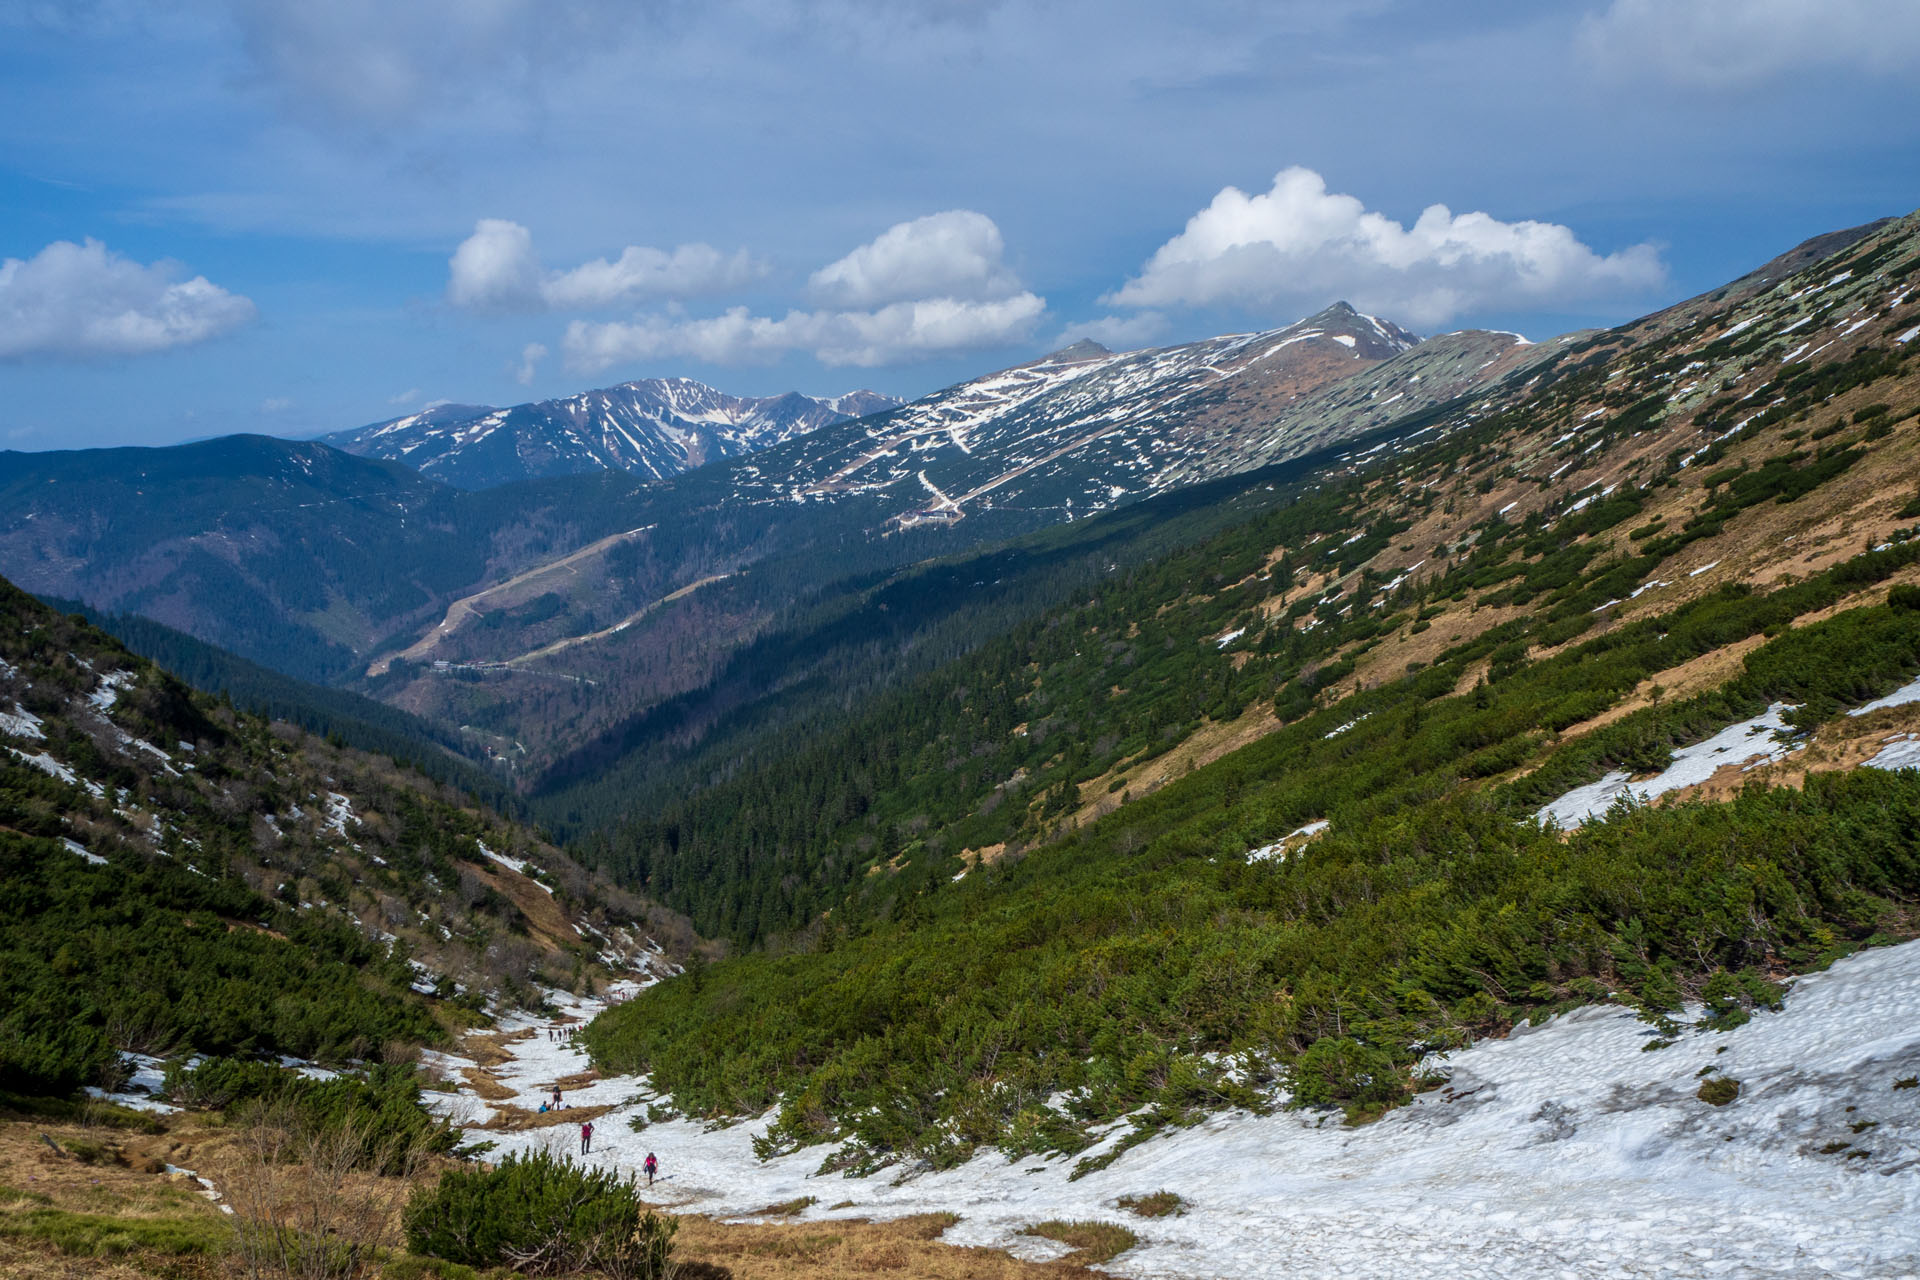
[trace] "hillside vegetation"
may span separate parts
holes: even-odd
[[[690,1113],[719,1116],[781,1107],[768,1148],[833,1141],[836,1166],[955,1162],[983,1143],[1015,1151],[1077,1151],[1100,1125],[1130,1114],[1142,1132],[1230,1103],[1339,1103],[1359,1113],[1406,1096],[1423,1053],[1574,1002],[1617,998],[1668,1032],[1683,997],[1704,996],[1718,1019],[1771,1003],[1773,979],[1864,943],[1913,934],[1920,778],[1817,770],[1859,761],[1865,735],[1909,727],[1912,709],[1840,717],[1919,673],[1920,368],[1914,361],[1916,220],[1907,218],[1809,266],[1573,343],[1432,434],[1352,458],[1290,504],[1112,579],[875,702],[816,719],[805,736],[744,737],[698,795],[618,831],[598,853],[710,929],[761,949],[656,989],[593,1025],[595,1057],[618,1070],[645,1070]],[[1797,705],[1799,788],[1722,787],[1732,800],[1621,811],[1568,837],[1533,820],[1542,803],[1610,771],[1658,772],[1674,751],[1776,702]]]
[[[435,1043],[497,1001],[537,1002],[539,984],[572,985],[649,958],[649,931],[681,946],[688,940],[672,917],[586,874],[557,850],[461,796],[382,759],[323,743],[286,724],[271,724],[192,690],[97,630],[0,582],[0,1007],[0,1092],[59,1093],[119,1079],[119,1052],[291,1055],[337,1062],[376,1055],[385,1045]]]

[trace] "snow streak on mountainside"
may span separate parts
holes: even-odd
[[[944,390],[892,412],[809,437],[736,468],[742,494],[802,500],[885,493],[899,526],[952,521],[989,507],[1049,510],[1072,518],[1166,489],[1281,461],[1462,394],[1512,370],[1525,340],[1507,334],[1448,334],[1442,359],[1410,360],[1428,346],[1397,326],[1338,303],[1317,315],[1277,330],[1216,338],[1170,348],[1118,354],[1086,341],[1037,361]],[[1329,397],[1327,391],[1373,375],[1353,398]]]
[[[402,462],[432,478],[461,488],[480,489],[527,479],[614,468],[661,479],[720,458],[752,452],[832,424],[893,408],[900,402],[866,390],[820,399],[793,393],[764,398],[735,397],[687,378],[668,378],[634,382],[557,399],[505,408],[445,405],[383,423],[324,437],[326,442],[351,453]]]

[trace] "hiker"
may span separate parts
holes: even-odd
[[[557,1084],[553,1090],[552,1097],[553,1108],[557,1110],[561,1105],[561,1091]]]
[[[581,1151],[583,1155],[590,1152],[593,1126],[589,1120],[581,1125]]]
[[[643,1167],[646,1175],[648,1187],[652,1187],[658,1168],[658,1162],[656,1156],[650,1152],[645,1159]]]
[[[547,1114],[550,1110],[547,1100],[543,1099],[538,1109],[539,1114]]]

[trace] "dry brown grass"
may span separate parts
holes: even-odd
[[[458,1048],[459,1054],[482,1067],[498,1066],[514,1061],[514,1055],[507,1050],[507,1045],[531,1039],[541,1033],[533,1028],[525,1028],[518,1031],[503,1033],[471,1034],[462,1038]]]
[[[466,1126],[477,1131],[520,1131],[560,1127],[571,1125],[577,1128],[581,1124],[594,1120],[615,1109],[613,1105],[601,1106],[567,1106],[560,1109],[541,1112],[524,1108],[511,1103],[496,1105],[494,1117],[484,1124]]]
[[[1092,1266],[1109,1261],[1138,1243],[1138,1237],[1124,1226],[1095,1220],[1064,1221],[1050,1220],[1025,1228],[1022,1234],[1048,1238],[1068,1245],[1074,1250],[1059,1261],[1073,1266]]]
[[[790,1223],[732,1224],[683,1215],[675,1249],[680,1280],[846,1280],[882,1275],[908,1280],[1091,1280],[1099,1274],[1069,1263],[1025,1263],[1001,1251],[945,1245],[939,1238],[958,1218],[950,1214],[929,1214],[883,1222],[842,1220]],[[240,1136],[197,1116],[172,1118],[170,1133],[152,1137],[62,1125],[0,1120],[0,1185],[46,1197],[53,1206],[73,1212],[130,1216],[179,1217],[226,1226],[230,1221],[179,1177],[141,1173],[137,1158],[149,1154],[195,1168],[225,1191],[239,1188]],[[0,1233],[0,1276],[16,1280],[246,1280],[246,1263],[236,1252],[207,1257],[132,1253],[117,1258],[64,1256],[40,1241]],[[109,1162],[92,1166],[55,1154],[39,1140],[42,1130],[64,1146],[76,1140],[116,1143],[135,1163]],[[0,1198],[0,1218],[42,1202]],[[393,1180],[385,1189],[396,1206],[405,1183]],[[437,1169],[423,1171],[415,1181],[437,1176]]]
[[[489,1102],[507,1101],[519,1096],[517,1091],[504,1085],[487,1068],[467,1067],[461,1069],[460,1076],[480,1098]]]
[[[681,1280],[860,1280],[881,1275],[910,1280],[1092,1280],[1100,1274],[1073,1263],[1028,1263],[996,1250],[940,1244],[939,1237],[959,1219],[952,1214],[926,1214],[883,1222],[833,1220],[791,1225],[724,1224],[697,1217],[682,1217],[675,1249]]]

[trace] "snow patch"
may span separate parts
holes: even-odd
[[[1246,855],[1247,861],[1254,862],[1273,860],[1285,861],[1290,853],[1287,847],[1290,842],[1304,838],[1311,838],[1326,830],[1330,824],[1328,820],[1323,819],[1309,822],[1276,841],[1253,850]]]
[[[1847,714],[1852,717],[1864,716],[1870,712],[1890,707],[1901,706],[1920,701],[1920,677],[1885,696],[1848,711]]]
[[[11,736],[33,740],[44,740],[43,721],[37,716],[16,704],[13,713],[0,711],[0,732]]]
[[[68,851],[80,857],[90,864],[95,865],[106,865],[108,860],[104,857],[93,853],[72,839],[62,837],[62,843]]]
[[[1775,702],[1763,714],[1735,724],[1699,743],[1674,751],[1669,765],[1654,777],[1635,783],[1625,771],[1611,771],[1597,782],[1573,789],[1538,811],[1536,817],[1569,830],[1606,813],[1618,798],[1629,795],[1642,804],[1671,791],[1703,783],[1725,764],[1738,763],[1750,769],[1782,758],[1795,748],[1783,744],[1774,736],[1790,731],[1781,716],[1793,706]]]

